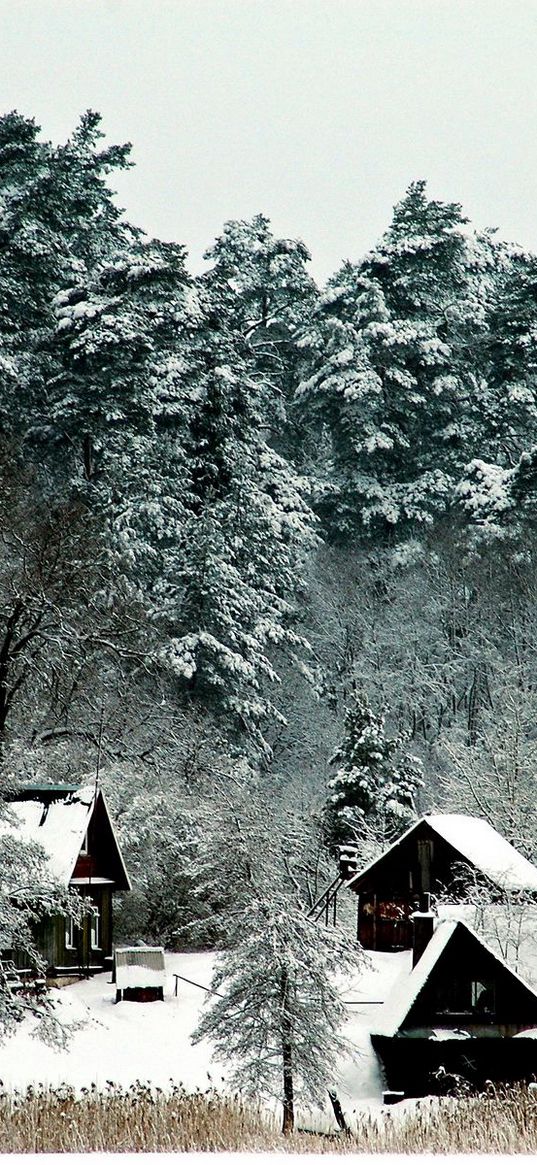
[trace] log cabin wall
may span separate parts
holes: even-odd
[[[58,955],[55,967],[78,967],[82,973],[88,970],[94,970],[99,967],[104,967],[106,959],[112,955],[112,903],[111,887],[93,886],[79,888],[82,896],[89,898],[98,909],[98,919],[97,942],[95,942],[95,932],[90,914],[84,918],[82,926],[73,928],[73,946],[67,942],[68,929],[65,919],[59,919],[61,930],[58,943]]]
[[[71,972],[75,975],[84,975],[90,970],[94,971],[105,966],[105,962],[112,954],[113,927],[112,904],[112,888],[108,886],[90,886],[86,888],[79,887],[82,896],[89,896],[99,909],[99,946],[92,943],[92,925],[90,916],[85,918],[82,927],[73,927],[71,932],[66,918],[62,916],[55,916],[41,920],[35,927],[34,935],[36,946],[45,960],[48,977],[61,977]],[[11,953],[14,963],[21,969],[27,965],[23,955],[16,951]]]

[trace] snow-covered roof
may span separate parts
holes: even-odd
[[[48,867],[53,876],[65,886],[72,884],[84,885],[85,879],[73,879],[74,870],[98,799],[102,800],[117,852],[117,863],[122,874],[114,879],[121,889],[130,889],[130,883],[113,826],[102,791],[98,790],[93,782],[79,786],[46,786],[23,789],[24,797],[9,803],[7,816],[0,823],[0,834],[14,836],[24,842],[39,843],[48,858]],[[110,879],[92,877],[91,882],[104,884]]]
[[[0,829],[2,833],[14,834],[24,842],[38,843],[44,850],[49,860],[49,867],[56,878],[65,886],[69,883],[89,825],[95,801],[95,786],[87,785],[47,803],[38,798],[11,802],[9,806],[9,819],[1,822]]]
[[[123,990],[131,988],[165,988],[165,972],[164,951],[163,947],[137,947],[135,948],[116,948],[115,955],[115,978],[117,990]]]
[[[437,815],[426,815],[425,819],[440,836],[461,853],[463,857],[501,888],[513,890],[528,890],[537,891],[537,868],[517,851],[507,840],[484,819],[458,814],[439,814]]]
[[[394,985],[379,1013],[373,1034],[393,1037],[402,1027],[411,1009],[428,980],[430,975],[446,948],[456,929],[461,928],[470,933],[483,949],[520,984],[534,996],[534,991],[513,969],[509,967],[489,945],[469,926],[461,920],[443,920],[438,923],[429,942],[415,966],[408,972],[403,973]]]
[[[412,970],[401,975],[396,982],[383,1006],[374,1029],[374,1033],[393,1037],[402,1025],[412,1006],[426,983],[433,968],[446,947],[458,924],[456,921],[441,921],[436,928],[420,959]]]
[[[404,841],[425,821],[428,825],[460,854],[461,859],[471,864],[497,886],[507,890],[524,890],[537,892],[537,868],[525,858],[496,830],[485,819],[459,814],[429,814],[422,817],[378,857],[374,859],[348,881],[348,887],[359,881],[391,852]]]

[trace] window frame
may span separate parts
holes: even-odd
[[[90,949],[92,950],[98,951],[102,950],[102,927],[101,912],[98,904],[94,902],[92,904],[94,909],[90,917]]]
[[[65,924],[64,931],[64,935],[65,949],[67,950],[76,951],[77,947],[76,936],[76,930],[78,929],[76,926],[75,919],[71,916],[66,916],[64,920]]]

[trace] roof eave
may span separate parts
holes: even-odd
[[[357,893],[359,886],[354,883],[358,883],[370,873],[393,851],[404,841],[424,822],[428,824],[426,816],[424,815],[415,822],[398,838],[393,842],[376,858],[371,861],[360,871],[345,883],[345,888],[350,889]]]
[[[110,827],[116,849],[119,862],[123,877],[123,884],[116,880],[115,885],[116,889],[121,892],[131,892],[132,886],[123,858],[116,831],[110,814],[105,796],[102,790],[98,790],[99,795],[101,796],[106,814]]]

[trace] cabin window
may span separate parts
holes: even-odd
[[[74,920],[71,916],[65,919],[65,945],[66,949],[76,949],[76,928]]]
[[[80,852],[81,855],[87,855],[89,851],[89,840],[88,836],[89,832],[89,829],[87,829],[84,836],[81,847]]]
[[[94,903],[95,912],[91,917],[91,948],[98,951],[101,947],[101,920],[99,911],[97,906]]]
[[[438,1014],[446,1015],[476,1017],[493,1014],[495,1009],[495,1000],[494,983],[487,979],[480,980],[458,979],[454,978],[439,989],[437,999],[437,1010]]]
[[[493,982],[489,980],[482,980],[480,981],[472,981],[471,986],[471,997],[472,1011],[485,1015],[493,1013],[495,1009],[495,995]]]
[[[467,980],[453,978],[448,982],[442,984],[438,992],[437,1004],[439,1013],[450,1015],[457,1015],[470,1013],[471,1008],[471,1000],[470,985]]]

